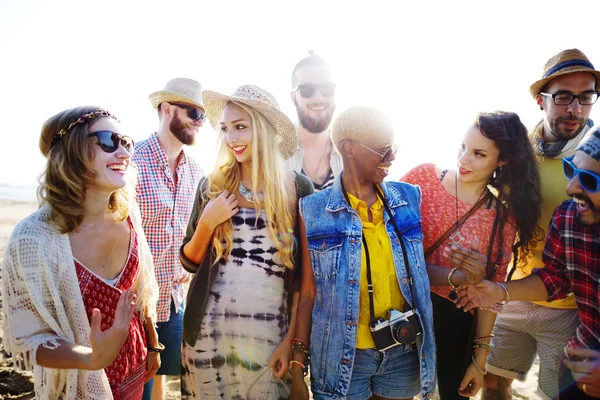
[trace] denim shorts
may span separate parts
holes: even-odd
[[[356,349],[350,383],[346,399],[351,400],[360,400],[367,399],[373,395],[389,398],[401,399],[416,396],[421,390],[420,384],[419,363],[417,351],[413,345],[398,346],[383,352],[379,352],[375,349]]]

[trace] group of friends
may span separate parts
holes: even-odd
[[[297,110],[298,123],[294,125],[268,90],[247,84],[228,95],[206,90],[193,79],[176,78],[148,97],[160,120],[157,132],[138,144],[121,131],[119,118],[99,106],[81,106],[58,113],[43,124],[38,146],[47,160],[38,191],[40,208],[17,224],[6,246],[2,270],[3,346],[19,368],[33,369],[36,397],[43,399],[163,399],[166,375],[180,376],[182,399],[309,399],[381,399],[432,398],[436,387],[442,400],[468,398],[482,390],[482,399],[510,399],[512,379],[524,379],[537,354],[540,360],[538,393],[548,399],[600,398],[600,134],[589,117],[600,90],[600,73],[580,50],[569,49],[552,56],[544,66],[543,75],[529,90],[544,116],[529,132],[515,112],[480,112],[461,138],[456,167],[447,170],[430,163],[417,166],[401,177],[387,177],[402,135],[382,111],[368,106],[350,107],[334,117],[336,84],[329,64],[313,53],[299,61],[292,72],[290,97]],[[209,121],[218,136],[215,165],[206,175],[184,148],[201,139],[200,128]],[[310,372],[310,391],[304,379]]]

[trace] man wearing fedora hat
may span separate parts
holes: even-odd
[[[543,76],[529,87],[530,92],[545,116],[530,132],[530,139],[539,160],[538,164],[542,185],[542,212],[539,224],[543,229],[547,228],[556,207],[567,198],[565,191],[567,181],[562,172],[562,159],[573,156],[580,142],[590,135],[590,130],[593,124],[589,117],[593,104],[597,101],[600,84],[600,73],[580,50],[571,49],[562,51],[551,58],[545,63]],[[488,373],[484,381],[483,399],[508,399],[512,397],[511,384],[513,379],[524,380],[537,352],[540,362],[538,393],[544,398],[558,399],[558,367],[563,348],[575,331],[578,324],[576,305],[573,295],[561,300],[533,302],[515,301],[507,304],[497,318],[487,364]],[[542,239],[528,256],[526,263],[518,263],[507,279],[520,279],[531,274],[533,268],[543,266],[544,243]]]
[[[180,375],[180,352],[184,305],[184,284],[190,279],[188,273],[183,270],[178,251],[185,234],[186,224],[191,213],[196,189],[203,172],[200,167],[185,151],[183,145],[191,145],[205,118],[205,111],[202,99],[202,87],[197,81],[185,78],[176,78],[167,82],[163,90],[150,94],[149,99],[153,107],[158,111],[159,123],[158,131],[147,139],[137,144],[133,160],[138,169],[137,195],[142,215],[142,223],[154,260],[155,273],[159,288],[159,298],[157,306],[157,329],[160,342],[166,347],[161,355],[162,364],[157,375]],[[145,386],[144,399],[163,399],[163,376],[158,376]]]
[[[335,177],[339,175],[342,169],[342,159],[331,142],[329,129],[336,107],[335,94],[336,86],[332,78],[331,70],[326,60],[311,51],[309,56],[305,57],[296,64],[292,74],[292,90],[290,95],[297,112],[298,120],[296,127],[298,139],[298,147],[293,157],[288,161],[288,165],[295,171],[306,175],[312,181],[316,191],[322,190],[332,185]]]

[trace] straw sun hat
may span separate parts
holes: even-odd
[[[594,74],[596,78],[596,90],[600,90],[600,71],[595,70],[594,67],[584,53],[577,49],[568,49],[557,54],[548,60],[544,66],[544,72],[542,78],[531,85],[530,90],[531,95],[535,98],[545,85],[557,77],[571,73],[580,72],[588,72]]]
[[[277,102],[273,95],[267,91],[255,85],[242,85],[230,97],[213,91],[204,91],[202,96],[206,107],[206,112],[212,126],[216,129],[221,117],[224,107],[231,101],[249,106],[257,111],[261,114],[270,122],[277,132],[277,139],[281,153],[286,160],[292,157],[297,149],[297,138],[295,128],[293,124],[287,116],[280,110]]]
[[[166,102],[181,103],[191,105],[205,111],[205,109],[202,98],[202,88],[201,84],[194,80],[186,78],[176,78],[167,82],[163,90],[155,92],[149,95],[149,99],[153,107],[157,109],[160,104]]]

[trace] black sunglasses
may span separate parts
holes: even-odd
[[[204,121],[206,115],[199,109],[189,105],[177,103],[170,103],[168,104],[174,105],[180,108],[185,109],[187,110],[188,116],[188,117],[194,121],[196,121],[200,120]]]
[[[582,188],[586,191],[590,193],[597,193],[600,189],[600,175],[598,175],[589,171],[578,169],[572,162],[574,156],[566,158],[563,158],[563,171],[566,178],[570,180],[577,176],[580,184]]]
[[[89,133],[88,137],[96,136],[98,139],[98,145],[107,153],[112,153],[116,151],[120,144],[128,153],[133,154],[134,148],[134,142],[130,137],[126,136],[107,130],[103,130]]]
[[[293,89],[294,92],[299,90],[300,94],[303,98],[309,98],[315,96],[317,89],[323,97],[331,97],[335,95],[336,89],[336,84],[329,82],[328,83],[316,84],[303,84],[295,86]]]

